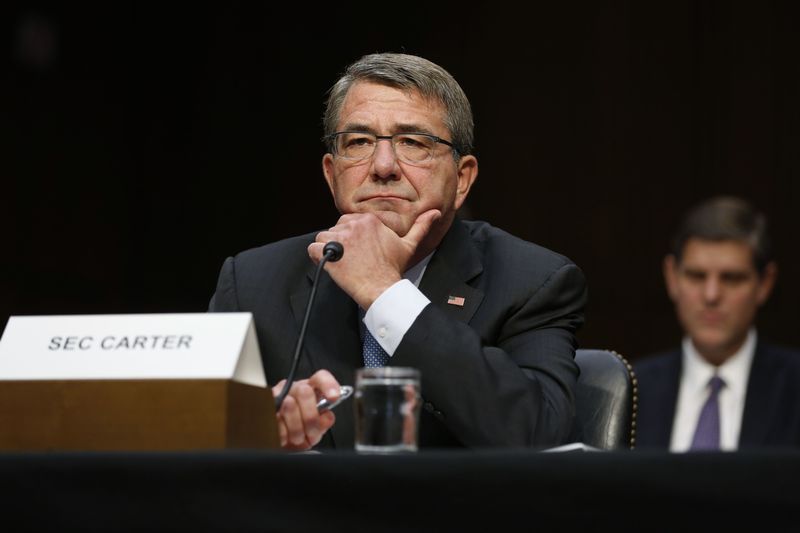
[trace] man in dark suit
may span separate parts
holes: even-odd
[[[693,450],[732,450],[770,446],[800,446],[800,353],[770,345],[758,336],[754,325],[757,311],[768,299],[776,280],[777,268],[771,257],[765,217],[742,199],[717,196],[689,211],[674,239],[672,251],[664,260],[664,274],[668,291],[685,334],[681,349],[646,357],[633,363],[638,380],[639,408],[637,419],[637,447],[642,448],[666,448],[677,452]]]
[[[423,404],[419,435],[419,446],[520,446],[547,447],[563,443],[569,432],[574,412],[574,392],[578,370],[574,362],[575,334],[582,323],[587,290],[581,270],[565,257],[512,236],[486,223],[459,221],[456,216],[478,174],[477,159],[472,155],[473,125],[470,104],[457,82],[442,68],[420,57],[402,54],[372,54],[353,63],[330,91],[324,121],[328,151],[322,162],[324,177],[342,216],[331,228],[246,251],[224,261],[210,311],[252,311],[269,383],[286,376],[315,269],[329,240],[344,244],[343,259],[325,264],[307,334],[299,375],[277,414],[282,446],[293,451],[325,446],[352,450],[354,438],[352,408],[317,413],[316,400],[322,396],[336,400],[340,383],[351,383],[356,369],[363,366],[362,342],[378,343],[385,365],[415,367],[421,371]],[[284,382],[273,385],[276,396]]]

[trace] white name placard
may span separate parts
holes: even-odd
[[[229,379],[251,385],[267,387],[251,313],[180,313],[176,314],[139,314],[11,316],[0,341],[0,380],[78,380],[101,379]]]

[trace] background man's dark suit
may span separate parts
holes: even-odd
[[[483,223],[455,221],[428,265],[419,288],[431,301],[409,329],[392,358],[391,365],[416,367],[421,370],[423,405],[419,439],[420,446],[553,446],[566,439],[574,411],[573,392],[578,371],[574,362],[575,332],[582,323],[586,294],[585,278],[579,268],[566,258]],[[248,311],[253,312],[267,380],[272,384],[287,376],[315,268],[306,251],[316,234],[308,234],[249,250],[225,261],[209,311]],[[298,375],[307,376],[319,369],[328,369],[342,384],[352,383],[355,369],[363,366],[358,307],[326,274],[322,274]],[[336,423],[319,445],[349,450],[353,445],[353,418],[351,401],[336,409]],[[447,304],[448,296],[464,297],[464,306]]]
[[[756,348],[748,382],[738,449],[781,446],[792,447],[800,445],[800,352],[770,345],[759,341]],[[669,448],[679,386],[682,363],[682,353],[680,349],[643,358],[633,365],[638,381],[639,399],[637,423],[637,448]]]

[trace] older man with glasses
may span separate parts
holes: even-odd
[[[327,263],[305,345],[306,356],[299,371],[304,377],[292,385],[277,414],[282,446],[287,449],[353,448],[353,413],[345,409],[317,413],[316,403],[321,396],[335,401],[341,384],[350,382],[357,367],[379,365],[415,367],[421,371],[423,404],[419,438],[419,447],[551,447],[565,442],[572,424],[577,367],[573,359],[587,295],[583,272],[566,257],[513,236],[484,222],[456,220],[456,213],[466,199],[479,171],[473,151],[473,120],[469,102],[459,84],[441,67],[417,56],[389,53],[368,55],[351,64],[329,92],[324,120],[326,152],[322,161],[323,173],[341,217],[330,228],[239,253],[223,263],[210,311],[252,311],[267,375],[277,396],[291,365],[290,359],[316,263],[320,263],[326,243],[334,240],[345,246],[342,260]]]

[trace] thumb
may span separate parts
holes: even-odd
[[[274,397],[276,397],[281,393],[284,386],[286,382],[286,379],[282,379],[282,380],[272,387],[272,392]]]
[[[440,211],[436,209],[431,209],[418,216],[413,225],[405,236],[404,240],[411,242],[416,247],[427,235],[432,225],[436,220],[440,219],[442,215]]]

